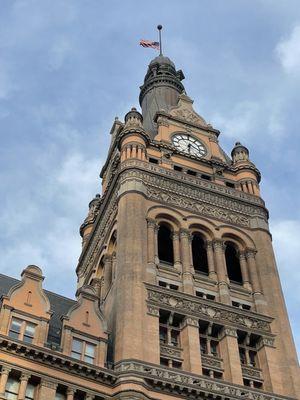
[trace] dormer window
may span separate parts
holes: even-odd
[[[93,344],[76,338],[73,338],[72,344],[72,348],[71,357],[75,358],[79,360],[84,361],[91,364],[94,364],[95,356],[96,345]]]
[[[34,338],[36,325],[26,321],[13,317],[11,321],[11,323],[9,331],[9,337],[13,338],[14,339],[22,340],[27,343],[32,343]]]

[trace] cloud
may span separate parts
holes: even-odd
[[[282,66],[287,73],[296,73],[300,72],[300,25],[296,25],[288,38],[284,38],[280,40],[275,49],[275,53],[279,59]]]

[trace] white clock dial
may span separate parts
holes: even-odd
[[[205,156],[207,153],[205,146],[197,139],[192,136],[189,135],[189,134],[181,133],[173,136],[172,140],[173,144],[177,149],[186,153],[194,156],[201,157]]]

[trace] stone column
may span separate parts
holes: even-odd
[[[57,384],[56,383],[51,381],[47,381],[43,379],[40,384],[39,396],[39,400],[55,400],[55,397],[57,388]]]
[[[159,327],[159,308],[155,306],[148,304],[147,307],[147,313],[145,325],[146,325],[148,334],[147,335],[147,345],[144,350],[145,360],[150,363],[156,364],[160,364],[160,350]]]
[[[12,369],[4,366],[3,366],[1,371],[0,386],[0,397],[1,399],[5,399],[4,394],[5,396],[5,391],[8,378],[9,374],[11,370]]]
[[[213,244],[216,263],[219,291],[220,301],[227,304],[230,304],[230,296],[228,284],[227,273],[224,254],[225,246],[224,241],[220,239],[216,239],[218,240],[214,240]]]
[[[252,287],[253,293],[254,302],[256,307],[257,312],[264,313],[265,313],[266,309],[266,303],[263,297],[262,291],[259,279],[255,257],[256,251],[252,249],[247,249],[246,252],[246,257],[249,269]]]
[[[243,385],[242,369],[240,361],[238,344],[237,339],[237,334],[235,329],[230,327],[224,327],[222,332],[223,336],[219,343],[220,343],[220,347],[221,355],[223,359],[224,371],[224,380],[229,381],[236,384]]]
[[[155,236],[154,245],[155,254],[154,259],[156,265],[159,265],[160,259],[159,261],[158,250],[158,234],[159,226],[157,223],[155,226],[154,232]]]
[[[174,268],[179,271],[181,272],[182,271],[182,267],[180,257],[180,247],[179,236],[179,232],[173,232],[172,236],[173,244],[174,262]]]
[[[186,371],[197,374],[202,374],[201,355],[200,349],[199,332],[199,326],[197,318],[186,317],[184,323],[181,333],[181,346],[183,350],[183,370]]]
[[[23,400],[25,399],[26,391],[27,386],[29,378],[30,378],[30,374],[24,373],[23,372],[20,378],[20,383],[18,395],[18,400]]]
[[[249,278],[247,262],[246,261],[246,257],[244,252],[240,252],[239,254],[239,258],[241,270],[242,277],[243,281],[243,285],[246,289],[250,290],[250,282]]]
[[[103,295],[103,299],[106,296],[109,290],[111,284],[112,278],[112,257],[109,255],[105,255],[104,258],[104,276]]]
[[[215,270],[213,248],[213,244],[211,241],[207,241],[206,244],[207,258],[208,264],[209,278],[216,280],[217,279],[217,275]]]
[[[148,248],[147,257],[147,270],[149,281],[154,284],[156,283],[155,278],[156,280],[156,272],[155,268],[156,264],[155,260],[156,240],[156,236],[155,232],[157,225],[156,221],[153,219],[147,218],[147,250]]]
[[[67,400],[72,400],[74,399],[75,389],[74,389],[70,387],[68,388],[67,389]]]
[[[180,231],[181,251],[182,264],[183,276],[183,286],[184,292],[191,294],[194,294],[193,281],[192,270],[190,252],[190,239],[191,235],[189,231],[185,229],[181,229]]]

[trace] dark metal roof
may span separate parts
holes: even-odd
[[[46,295],[49,299],[51,307],[51,311],[53,312],[52,316],[50,320],[48,338],[48,343],[51,344],[51,343],[59,345],[60,344],[62,324],[61,317],[67,314],[69,310],[76,302],[76,301],[65,297],[55,293],[45,290]],[[20,282],[20,280],[1,274],[0,275],[0,297],[3,295],[7,295],[11,287],[15,285]]]

